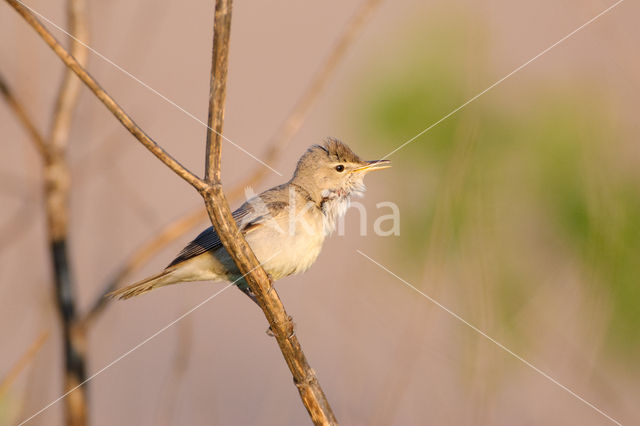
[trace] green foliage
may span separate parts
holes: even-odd
[[[622,137],[613,132],[604,97],[595,89],[584,90],[589,84],[576,81],[559,88],[558,83],[541,80],[534,86],[521,88],[517,99],[502,99],[510,94],[499,87],[442,122],[393,156],[394,163],[403,165],[393,170],[407,192],[402,215],[402,236],[398,241],[405,263],[423,264],[426,256],[436,254],[447,261],[472,268],[469,252],[461,252],[460,248],[474,244],[485,229],[497,229],[478,251],[492,252],[491,266],[499,318],[508,326],[532,291],[527,271],[543,263],[535,254],[554,249],[554,258],[571,265],[577,258],[584,287],[596,299],[604,295],[610,304],[609,339],[627,354],[640,350],[640,184],[620,167],[616,142]],[[353,114],[358,133],[390,151],[439,119],[496,80],[495,72],[486,72],[477,52],[486,50],[487,40],[482,29],[461,17],[437,18],[408,33],[394,45],[404,46],[392,53],[393,66],[388,66],[389,55],[382,55],[366,68],[377,71],[355,89]],[[562,243],[545,245],[538,240],[520,240],[531,226],[543,229]],[[507,216],[515,228],[504,229],[499,224]],[[524,251],[521,259],[513,255],[514,248]],[[478,84],[468,88],[471,75]],[[514,212],[493,211],[506,206]],[[437,246],[429,246],[436,232]]]
[[[640,297],[640,187],[634,179],[621,173],[616,163],[608,159],[608,151],[615,146],[615,137],[607,136],[607,124],[604,112],[585,107],[586,102],[577,102],[580,96],[573,94],[574,103],[554,109],[545,105],[540,109],[546,113],[540,117],[536,127],[541,137],[541,147],[538,153],[540,203],[544,205],[557,230],[565,239],[583,263],[586,281],[592,273],[594,282],[600,286],[593,291],[605,290],[612,303],[611,309],[610,338],[616,347],[638,350],[640,342],[640,311],[638,304]]]

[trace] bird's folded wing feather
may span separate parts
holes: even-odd
[[[180,252],[177,256],[167,267],[168,268],[190,259],[208,251],[220,248],[222,244],[218,235],[212,226],[202,232]],[[256,213],[254,209],[249,205],[245,204],[231,214],[241,232],[245,232],[250,228],[252,228],[259,224],[264,216]]]

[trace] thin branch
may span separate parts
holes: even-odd
[[[304,354],[294,331],[292,320],[287,314],[279,297],[268,276],[262,268],[234,222],[221,186],[214,183],[209,191],[204,194],[206,207],[213,225],[227,251],[231,256],[242,274],[246,274],[244,278],[255,296],[266,317],[292,375],[303,402],[315,425],[335,425],[337,421],[319,383]]]
[[[210,120],[209,127],[216,130],[215,136],[208,128],[207,139],[207,181],[211,185],[202,193],[212,223],[218,234],[222,243],[233,259],[255,296],[269,323],[292,374],[302,400],[314,423],[318,425],[337,424],[337,421],[312,369],[309,365],[297,339],[293,331],[293,324],[286,312],[270,280],[233,220],[229,206],[221,186],[220,177],[221,136],[223,124],[225,92],[232,4],[232,0],[217,0],[214,27],[214,42],[209,113]]]
[[[24,109],[21,103],[17,100],[2,74],[0,72],[0,93],[3,97],[18,119],[28,133],[30,138],[40,155],[44,158],[47,156],[46,144],[42,135]]]
[[[30,364],[44,344],[49,336],[49,331],[45,331],[40,334],[20,358],[5,375],[0,382],[0,399],[1,401],[13,384],[21,372]]]
[[[77,79],[73,72],[67,68],[60,87],[53,116],[52,125],[49,137],[49,144],[54,151],[61,151],[65,149],[68,143],[72,120],[76,107],[81,87],[81,81]],[[68,11],[70,31],[74,38],[70,38],[70,48],[69,53],[82,67],[86,66],[88,57],[88,50],[85,43],[88,41],[88,32],[85,5],[84,1],[74,0],[68,1]]]
[[[210,184],[221,181],[220,169],[221,153],[221,142],[224,118],[224,107],[226,96],[226,85],[228,65],[228,59],[232,6],[232,0],[216,0],[215,4],[214,21],[214,36],[212,46],[212,62],[210,82],[209,107],[206,138],[205,181]]]
[[[33,14],[30,10],[17,0],[6,0],[44,40],[58,56],[88,87],[136,139],[140,141],[149,151],[172,170],[199,191],[205,190],[206,183],[183,166],[144,132],[133,120],[78,62],[73,56],[69,54]]]
[[[199,208],[182,217],[175,221],[170,223],[161,230],[154,234],[153,238],[144,244],[129,257],[125,263],[103,289],[98,297],[87,313],[83,320],[85,327],[89,327],[100,315],[104,309],[113,299],[104,296],[120,287],[127,278],[165,247],[182,236],[188,231],[207,218],[206,210]]]

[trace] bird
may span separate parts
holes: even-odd
[[[368,172],[390,167],[390,160],[363,161],[346,144],[335,138],[326,138],[322,144],[312,145],[299,159],[292,177],[288,182],[274,187],[250,198],[232,213],[233,219],[264,269],[273,281],[308,270],[318,257],[326,238],[335,230],[338,219],[345,214],[353,197],[362,196],[365,190],[363,179]],[[212,226],[202,232],[182,250],[164,270],[138,282],[112,292],[107,296],[126,300],[160,287],[183,282],[204,281],[225,281],[233,283],[256,303],[256,298]]]

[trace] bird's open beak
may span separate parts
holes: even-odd
[[[352,172],[367,172],[375,170],[380,170],[392,167],[391,166],[391,162],[388,160],[376,160],[372,161],[366,161],[365,165],[352,170]]]

